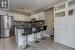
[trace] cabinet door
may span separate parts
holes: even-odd
[[[36,39],[34,39],[34,34],[32,34],[28,36],[28,42],[30,42]]]
[[[58,17],[60,18],[55,18],[54,23],[56,25],[60,26],[63,25],[61,26],[66,25],[66,21],[65,17]]]
[[[66,16],[67,24],[67,37],[68,35],[67,40],[67,45],[71,47],[75,48],[75,16],[68,16],[67,18]]]
[[[25,20],[26,21],[30,21],[30,17],[29,16],[25,17],[24,21]]]
[[[66,26],[56,26],[55,25],[54,30],[59,31],[66,31]]]
[[[65,44],[67,42],[67,38],[66,29],[66,21],[65,17],[58,17],[60,18],[55,18],[54,29],[54,37],[55,41],[60,43]]]
[[[75,31],[67,31],[67,37],[68,35],[67,40],[67,45],[71,47],[75,48]]]
[[[75,26],[71,25],[69,25],[68,27],[67,25],[67,30],[68,40],[69,42],[75,40]]]
[[[73,25],[67,25],[67,31],[75,31],[75,26]]]
[[[67,36],[66,31],[58,30],[57,32],[55,29],[54,33],[54,37],[56,38],[54,38],[56,42],[62,43],[62,44],[66,43],[67,39],[66,40]]]
[[[22,33],[24,33],[24,30],[20,29],[15,30],[17,31],[16,35],[17,33],[16,37],[17,35],[17,42],[18,46],[20,46],[24,44],[24,36],[22,36]]]
[[[66,22],[65,18],[56,18],[54,22],[54,29],[57,30],[66,30]]]
[[[63,4],[59,4],[55,6],[55,11],[56,11],[60,10],[65,9],[65,3],[61,3]]]
[[[75,16],[68,16],[67,18],[66,16],[67,25],[75,25]]]
[[[43,15],[44,16],[40,16],[39,15],[38,20],[45,20],[45,16]]]

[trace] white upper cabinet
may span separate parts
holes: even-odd
[[[69,10],[74,9],[75,9],[75,0],[72,0],[71,2],[70,0],[68,4]]]
[[[59,11],[60,10],[65,9],[65,3],[60,4],[55,6],[55,11]]]
[[[62,17],[66,16],[75,15],[75,0],[70,0],[72,1],[66,1],[62,3],[58,4],[54,6],[54,16],[57,17]]]
[[[31,16],[31,19],[36,18],[36,20],[45,20],[45,12],[42,12],[35,14]]]
[[[30,16],[25,16],[25,20],[24,18],[25,21],[30,21]]]
[[[54,16],[57,17],[61,17],[66,15],[66,7],[67,3],[65,2],[63,2],[63,3],[55,5],[54,8]]]
[[[73,1],[69,1],[68,6],[68,14],[71,15],[75,15],[75,0],[71,0]]]

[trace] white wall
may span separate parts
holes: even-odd
[[[17,13],[8,12],[2,11],[0,9],[0,15],[7,15],[8,13],[9,16],[13,16],[14,20],[19,21],[26,21],[30,20],[30,18],[29,20],[30,16],[24,15]]]

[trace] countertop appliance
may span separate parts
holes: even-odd
[[[12,28],[13,22],[12,24],[13,17],[10,16],[0,15],[0,37],[7,37],[11,36],[12,32],[11,34],[12,30]]]

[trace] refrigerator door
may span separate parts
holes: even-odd
[[[7,28],[9,29],[6,29],[10,32],[8,32],[10,37],[11,35],[12,37],[12,30],[13,26],[12,28],[13,23],[12,22],[13,18],[10,16],[8,16],[7,21]]]
[[[8,29],[8,17],[6,16],[4,16],[4,29]]]
[[[8,19],[9,21],[8,16],[4,16],[4,37],[8,37],[9,35],[9,25],[8,21]]]
[[[4,31],[5,33],[4,28],[4,16],[2,15],[0,15],[0,19],[2,19],[0,21],[1,25],[0,23],[1,27],[0,25],[1,29],[1,31],[0,29],[1,33],[1,38],[4,37]]]

